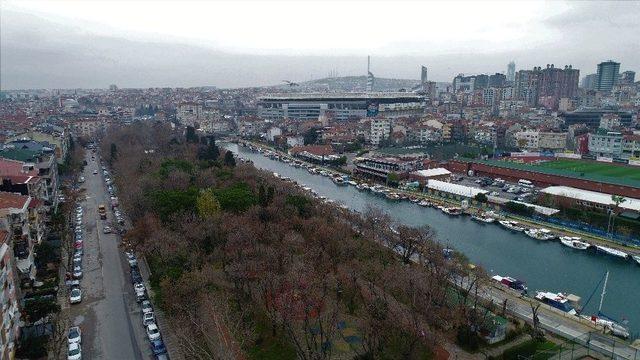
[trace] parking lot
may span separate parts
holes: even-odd
[[[499,178],[494,178],[482,176],[465,176],[456,174],[456,176],[452,177],[452,181],[458,184],[476,188],[480,188],[489,192],[488,195],[510,200],[514,200],[526,202],[530,202],[536,198],[537,191],[539,191],[539,188],[532,186],[524,186],[520,185],[516,182],[510,181],[501,182]],[[454,178],[460,178],[461,176],[462,180],[454,180]]]

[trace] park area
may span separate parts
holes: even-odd
[[[584,175],[591,175],[612,177],[619,178],[625,178],[640,181],[640,167],[627,166],[609,163],[570,159],[559,159],[540,163],[539,166],[550,169],[564,170],[571,171],[578,173],[584,173]]]

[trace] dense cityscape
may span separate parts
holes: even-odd
[[[0,245],[2,325],[0,332],[0,359],[534,359],[640,359],[640,226],[640,82],[622,60],[604,58],[586,68],[550,63],[523,68],[507,57],[501,72],[470,73],[462,66],[449,81],[435,81],[429,62],[409,71],[416,75],[408,79],[376,76],[377,56],[362,55],[362,71],[343,75],[332,69],[325,77],[302,81],[294,78],[263,87],[126,87],[116,83],[100,88],[0,88]]]

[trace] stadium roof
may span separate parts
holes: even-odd
[[[323,100],[356,100],[379,99],[411,99],[417,101],[423,100],[425,96],[403,92],[379,92],[369,93],[347,92],[342,92],[340,93],[302,93],[280,94],[273,94],[260,97],[259,99],[264,101],[269,100],[316,100],[314,101]]]
[[[640,188],[640,181],[623,177],[617,178],[584,172],[580,172],[564,169],[560,169],[550,168],[528,164],[518,163],[509,161],[487,160],[478,160],[465,158],[459,160],[470,162],[518,170],[529,171],[552,175],[563,176],[583,180],[587,180],[611,184]]]
[[[596,203],[608,206],[615,206],[612,196],[608,194],[591,191],[565,186],[551,186],[540,191],[543,193],[570,198],[577,200],[585,201],[593,203]],[[624,197],[625,200],[618,205],[622,209],[640,212],[640,199],[636,199],[627,197]]]

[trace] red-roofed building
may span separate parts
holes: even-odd
[[[38,170],[34,163],[25,163],[21,161],[2,158],[0,158],[0,176],[9,175],[17,175],[38,176]]]
[[[303,146],[296,146],[289,150],[289,155],[301,157],[309,160],[316,161],[333,161],[339,158],[335,153],[331,145],[307,145]]]

